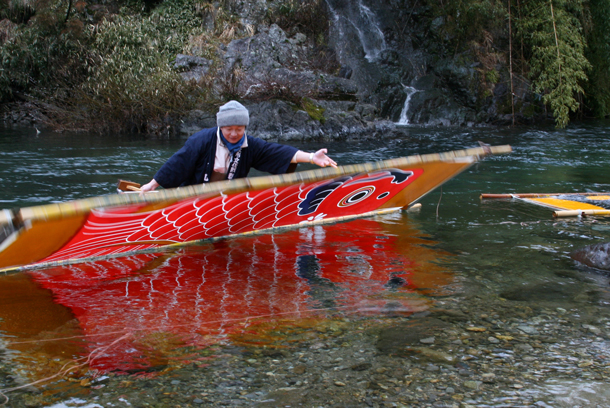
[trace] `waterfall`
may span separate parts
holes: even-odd
[[[356,24],[352,23],[358,32],[359,38],[365,52],[365,58],[370,62],[376,61],[381,53],[386,49],[386,44],[384,36],[378,24],[374,14],[371,10],[362,3],[362,0],[358,0],[359,12],[358,19],[360,24]]]
[[[344,41],[350,40],[343,29],[341,23],[342,18],[351,26],[356,30],[360,43],[364,51],[366,59],[370,62],[376,61],[381,53],[387,48],[384,35],[373,11],[363,4],[362,0],[357,0],[357,7],[349,7],[344,10],[341,16],[331,4],[331,0],[326,1],[331,13],[340,38]]]
[[[409,125],[409,120],[407,115],[409,107],[409,103],[411,98],[414,93],[418,92],[418,90],[413,87],[409,86],[405,86],[403,85],[407,94],[407,95],[399,120],[396,124],[401,125]]]

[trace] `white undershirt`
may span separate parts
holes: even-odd
[[[217,133],[217,140],[216,153],[213,171],[215,172],[222,173],[227,173],[230,160],[230,153],[228,149],[221,139],[220,134],[220,128],[218,128]],[[241,147],[242,148],[248,147],[247,141],[247,137],[244,137],[244,141]]]

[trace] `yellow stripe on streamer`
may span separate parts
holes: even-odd
[[[533,203],[558,210],[596,210],[609,211],[602,207],[586,203],[575,201],[553,198],[530,198],[523,201],[528,201]]]

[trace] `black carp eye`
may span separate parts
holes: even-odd
[[[375,190],[375,186],[366,186],[368,187],[363,187],[343,198],[338,204],[339,207],[344,207],[352,205],[362,201],[371,195]]]
[[[365,191],[361,191],[349,197],[346,202],[349,203],[354,203],[364,198],[369,195],[369,193]]]

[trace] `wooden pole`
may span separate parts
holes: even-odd
[[[513,76],[512,55],[512,21],[511,4],[511,0],[508,0],[508,14],[509,44],[509,71],[511,95],[512,120],[512,126],[515,126],[515,117],[514,94]]]
[[[610,194],[606,192],[585,192],[581,193],[526,193],[504,194],[481,194],[480,197],[482,199],[500,199],[523,198],[537,198],[555,196],[591,196],[606,195]]]
[[[524,39],[522,30],[523,29],[519,30],[520,34],[521,56],[520,54],[521,68],[521,74],[522,78],[525,74],[524,67],[525,66],[524,61],[525,60],[524,53]],[[522,24],[523,20],[522,21],[521,9],[520,0],[517,0],[518,16],[519,23]]]
[[[557,218],[570,217],[586,216],[590,215],[599,216],[610,216],[610,210],[562,210],[558,211],[554,211],[553,216]]]

